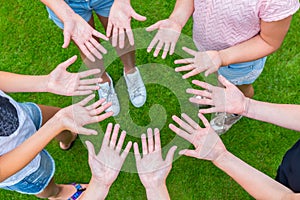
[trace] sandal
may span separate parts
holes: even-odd
[[[70,200],[77,200],[80,196],[86,189],[87,188],[82,188],[82,187],[81,185],[76,183],[72,183],[72,184],[76,189],[77,191],[69,198],[67,199]]]

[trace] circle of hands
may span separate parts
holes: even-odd
[[[232,84],[223,77],[219,75],[219,81],[224,87],[217,87],[194,79],[193,83],[205,90],[188,89],[187,93],[205,97],[200,99],[195,97],[189,99],[191,103],[210,105],[209,109],[200,109],[198,116],[204,125],[204,129],[187,115],[182,113],[182,117],[172,116],[177,125],[170,124],[169,128],[179,136],[193,144],[194,149],[181,149],[178,154],[214,161],[227,151],[224,145],[203,114],[217,112],[226,112],[240,114],[247,112],[247,105],[248,99]],[[106,36],[93,29],[89,24],[76,14],[64,22],[64,41],[63,48],[67,47],[72,39],[89,60],[95,61],[95,57],[101,59],[107,51],[93,36],[107,40],[111,36],[112,46],[121,48],[125,46],[126,34],[130,45],[134,45],[134,39],[131,27],[131,18],[141,21],[147,20],[145,16],[138,15],[128,3],[115,1],[110,12]],[[124,150],[122,148],[127,133],[123,130],[119,136],[120,125],[108,124],[100,151],[96,153],[93,145],[90,141],[86,141],[89,154],[89,163],[94,179],[109,187],[117,177],[132,146],[132,141],[128,142]],[[137,170],[141,181],[144,186],[150,188],[163,185],[172,167],[173,158],[177,147],[173,146],[169,149],[165,160],[163,160],[159,129],[148,129],[146,134],[141,134],[142,154],[140,154],[138,143],[133,144]],[[76,55],[56,67],[47,77],[47,91],[57,94],[70,96],[91,94],[95,90],[100,88],[96,85],[101,79],[88,77],[101,73],[96,69],[78,73],[67,72],[67,68],[76,61]],[[91,95],[81,101],[59,111],[56,116],[62,121],[64,128],[73,132],[88,135],[96,135],[97,131],[83,127],[86,125],[102,121],[111,116],[112,112],[102,114],[111,104],[102,99],[88,105],[95,96]],[[185,66],[177,67],[174,71],[181,72],[188,72],[182,77],[185,79],[203,72],[206,76],[217,71],[222,66],[222,59],[218,51],[210,51],[198,52],[183,46],[184,51],[193,57],[177,60],[174,64],[185,64]],[[166,19],[157,22],[145,30],[150,31],[158,31],[146,50],[150,52],[155,48],[153,56],[157,57],[161,50],[163,59],[174,53],[176,45],[181,33],[182,27],[171,19]]]

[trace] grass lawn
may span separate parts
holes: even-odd
[[[139,141],[139,135],[148,127],[158,126],[161,130],[162,136],[162,143],[165,154],[168,147],[177,143],[181,149],[188,144],[168,130],[168,124],[172,121],[171,116],[184,111],[196,115],[197,109],[187,102],[188,95],[183,92],[192,79],[187,82],[178,79],[179,75],[168,70],[176,67],[172,62],[183,55],[179,48],[186,42],[190,42],[192,33],[192,21],[190,20],[183,30],[185,37],[177,46],[177,54],[164,60],[154,57],[146,52],[147,45],[150,41],[150,35],[139,29],[135,32],[137,49],[136,61],[147,84],[148,97],[146,105],[139,109],[134,108],[128,101],[126,91],[123,96],[122,73],[122,65],[113,52],[105,56],[107,69],[116,83],[120,78],[119,96],[122,102],[121,116],[101,122],[98,128],[104,129],[108,122],[118,122],[124,130],[128,131],[129,136],[127,140]],[[0,3],[0,70],[31,75],[47,74],[60,63],[78,52],[74,44],[67,49],[62,49],[63,38],[62,33],[48,17],[45,7],[38,1],[28,1],[14,0]],[[256,168],[270,176],[275,177],[277,168],[284,154],[300,138],[300,133],[250,119],[244,118],[222,137],[223,142],[231,152]],[[167,184],[171,198],[175,200],[196,199],[214,200],[221,199],[252,199],[245,191],[228,176],[208,162],[191,158],[177,156],[167,180]],[[256,92],[255,99],[263,101],[282,103],[300,104],[300,59],[299,46],[300,12],[294,16],[290,30],[280,50],[269,57],[264,71],[254,85]],[[60,150],[56,141],[51,142],[46,148],[56,161],[56,170],[55,179],[57,183],[88,182],[91,176],[87,161],[87,150],[82,144],[81,140],[77,140],[72,150],[65,152]],[[132,3],[137,12],[147,16],[147,21],[143,22],[132,21],[132,26],[137,29],[146,27],[161,19],[167,18],[172,10],[175,0],[165,1],[133,0]],[[136,173],[121,172],[118,178],[111,188],[107,199],[146,199],[145,191]],[[46,93],[24,93],[10,95],[18,101],[30,101],[41,104],[64,107],[70,105],[74,99]],[[0,199],[36,199],[35,197],[2,190],[0,190]],[[82,61],[78,59],[75,64],[71,66],[69,70],[75,72],[81,69]],[[124,167],[124,171],[130,171],[132,164],[128,158]],[[153,73],[159,69],[163,73]]]

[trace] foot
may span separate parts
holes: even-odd
[[[137,67],[135,67],[135,72],[130,74],[128,74],[124,73],[124,76],[126,83],[129,95],[130,100],[133,105],[138,108],[143,106],[146,101],[146,95],[147,97],[146,89],[139,71]]]
[[[111,111],[114,113],[113,116],[117,116],[119,114],[120,110],[119,100],[118,99],[113,86],[113,82],[110,76],[107,74],[110,80],[110,82],[107,82],[99,84],[100,88],[98,91],[99,97],[99,99],[106,99],[106,101],[102,104],[104,105],[108,102],[112,102],[112,106],[105,110],[105,112],[109,112]]]
[[[220,135],[225,133],[225,132],[231,128],[231,126],[241,119],[243,117],[240,115],[232,114],[221,112],[223,113],[216,113],[216,115],[210,122],[210,124],[212,127],[216,132],[216,133]]]
[[[66,150],[65,151],[70,149],[75,141],[78,135],[79,134],[75,133],[71,132],[72,136],[72,137],[69,143],[68,144],[62,143],[64,142],[59,142],[59,145],[62,150]]]
[[[87,188],[88,184],[60,184],[58,185],[59,189],[59,193],[56,196],[48,198],[49,200],[53,200],[74,199],[79,199],[79,198],[82,193]]]

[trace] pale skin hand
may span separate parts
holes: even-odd
[[[144,133],[141,137],[142,145],[142,151],[143,157],[141,158],[137,143],[134,143],[134,152],[136,160],[136,164],[140,179],[142,183],[146,189],[155,188],[161,187],[161,186],[165,185],[166,179],[172,167],[172,163],[174,154],[177,147],[173,146],[168,152],[165,160],[163,160],[162,155],[161,149],[160,134],[158,129],[154,129],[154,136],[152,128],[147,130],[148,142]]]
[[[187,89],[187,93],[193,94],[199,96],[206,97],[201,99],[193,97],[194,98],[190,98],[190,102],[201,105],[210,105],[214,107],[206,109],[200,109],[199,112],[204,113],[227,112],[229,113],[242,114],[247,110],[247,104],[249,103],[249,99],[245,97],[243,93],[234,85],[227,80],[223,76],[219,76],[218,79],[220,83],[225,87],[221,87],[213,86],[207,83],[196,80],[193,80],[192,83],[203,88],[205,90]]]
[[[219,137],[211,127],[209,123],[205,117],[201,113],[197,114],[204,124],[205,128],[201,128],[198,124],[185,114],[182,115],[183,120],[175,116],[172,117],[175,122],[179,125],[179,128],[172,124],[169,125],[169,128],[178,135],[193,144],[196,150],[185,149],[180,151],[179,154],[197,158],[202,159],[214,161],[221,155],[226,152],[227,152],[226,148]]]
[[[189,71],[189,72],[181,77],[184,79],[186,79],[190,77],[194,76],[203,72],[205,72],[204,75],[207,76],[212,73],[218,71],[222,64],[222,60],[221,56],[218,51],[210,51],[198,52],[183,46],[183,50],[194,57],[193,58],[189,58],[177,60],[175,60],[175,64],[188,64],[186,65],[181,67],[177,67],[175,70],[176,72]]]
[[[103,58],[102,54],[106,54],[107,50],[93,37],[95,37],[103,39],[107,41],[108,39],[106,36],[95,30],[80,16],[74,13],[69,17],[63,21],[64,25],[64,29],[63,31],[64,37],[64,41],[63,48],[67,48],[69,44],[71,39],[73,40],[87,58],[93,62],[95,61],[95,56],[99,59]]]
[[[170,19],[166,19],[157,22],[154,24],[148,27],[146,30],[150,32],[155,30],[159,30],[158,31],[153,39],[149,45],[147,49],[148,53],[152,51],[152,49],[156,46],[154,53],[154,57],[157,57],[160,51],[163,49],[163,51],[162,58],[165,59],[169,51],[169,55],[173,55],[175,50],[176,44],[179,38],[181,33],[182,27],[174,21]]]
[[[59,112],[55,114],[56,119],[60,121],[61,121],[63,125],[65,130],[69,130],[72,132],[87,135],[96,135],[97,131],[91,129],[85,128],[83,126],[94,123],[102,121],[107,118],[113,115],[112,111],[104,114],[100,114],[103,113],[110,105],[111,107],[111,103],[108,103],[102,106],[101,106],[103,102],[104,104],[105,99],[101,99],[90,105],[87,105],[91,100],[95,98],[94,94],[87,97],[81,101],[77,103],[65,108],[60,110]]]
[[[119,133],[120,126],[118,123],[114,127],[110,122],[107,127],[100,151],[97,155],[96,153],[93,144],[87,140],[86,143],[89,154],[89,163],[93,177],[97,182],[110,187],[116,179],[125,160],[129,152],[133,142],[128,142],[123,152],[121,152],[124,141],[126,136],[126,132],[122,131],[120,135],[119,140],[117,140]]]
[[[131,18],[133,18],[136,20],[140,21],[144,21],[147,19],[144,16],[137,14],[131,6],[129,0],[116,0],[112,5],[108,21],[107,32],[106,30],[107,37],[111,37],[112,35],[112,46],[116,48],[119,38],[119,46],[122,50],[123,49],[125,45],[125,33],[127,34],[128,40],[130,45],[134,45],[134,40],[133,33],[131,27]]]
[[[94,69],[81,72],[77,73],[71,73],[65,70],[70,66],[70,65],[74,63],[77,58],[77,56],[73,56],[73,57],[62,63],[57,66],[47,77],[47,91],[56,94],[68,96],[72,96],[85,95],[91,94],[94,90],[99,90],[99,85],[95,85],[103,80],[100,78],[96,78],[84,79],[92,75],[95,75],[100,73],[100,69]]]

